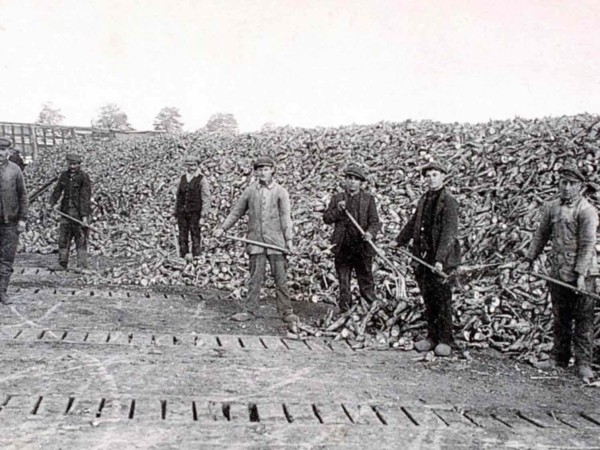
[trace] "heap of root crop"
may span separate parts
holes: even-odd
[[[423,181],[416,169],[431,159],[439,160],[452,169],[447,184],[461,205],[459,235],[466,267],[514,262],[524,254],[536,226],[541,205],[556,196],[557,170],[568,160],[575,160],[592,185],[599,183],[600,122],[597,116],[582,115],[538,120],[517,119],[476,124],[446,124],[428,121],[307,129],[284,127],[258,133],[234,135],[214,133],[195,133],[133,141],[76,142],[47,151],[25,172],[30,193],[65,168],[64,155],[75,150],[84,156],[84,168],[93,179],[93,225],[102,232],[91,237],[90,253],[111,258],[118,263],[83,279],[90,284],[108,283],[127,285],[187,285],[204,286],[230,291],[230,298],[244,298],[248,267],[241,244],[225,240],[217,241],[209,237],[214,226],[225,218],[245,187],[252,181],[252,161],[259,155],[268,154],[278,160],[276,179],[290,190],[297,254],[290,258],[290,285],[295,300],[335,303],[337,288],[329,239],[333,228],[323,225],[322,214],[331,195],[340,189],[342,169],[351,161],[365,166],[369,174],[368,190],[375,195],[384,230],[377,240],[399,268],[403,264],[390,245],[423,193]],[[491,346],[505,352],[528,356],[550,349],[550,311],[545,286],[503,266],[465,270],[459,278],[462,289],[456,291],[455,319],[458,337],[473,346]],[[400,298],[393,270],[378,261],[374,271],[381,303],[373,310],[361,304],[346,318],[327,317],[321,322],[322,332],[346,339],[354,346],[381,345],[408,348],[415,334],[423,328],[422,310],[412,275],[407,275],[407,298]],[[176,185],[182,172],[182,161],[187,152],[199,156],[212,189],[212,211],[204,218],[204,255],[195,261],[177,258],[175,222],[173,218]],[[48,211],[48,192],[34,201],[29,229],[22,240],[22,251],[47,253],[57,249],[56,217]],[[230,233],[243,236],[246,228],[243,220]],[[598,207],[598,199],[592,188],[585,195]]]

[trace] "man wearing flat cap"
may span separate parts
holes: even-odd
[[[91,210],[91,182],[89,176],[81,169],[82,157],[76,154],[67,154],[66,158],[68,168],[60,176],[50,198],[49,204],[52,209],[62,196],[61,206],[55,209],[85,224],[88,223]],[[71,241],[75,241],[77,253],[77,264],[76,273],[86,273],[88,268],[87,241],[87,228],[73,220],[61,215],[59,227],[58,254],[58,264],[51,267],[52,271],[66,271],[68,267],[69,254]]]
[[[333,250],[335,257],[335,267],[339,283],[339,291],[338,304],[340,311],[345,312],[352,306],[351,281],[351,274],[355,271],[361,297],[370,303],[376,300],[372,267],[375,253],[373,248],[369,245],[368,240],[373,240],[381,228],[374,197],[361,187],[368,180],[365,171],[357,165],[351,164],[344,169],[344,191],[333,195],[323,216],[324,222],[329,225],[334,225],[334,231],[332,236]],[[350,219],[347,212],[355,219],[365,233],[364,237]]]
[[[575,165],[567,164],[559,170],[559,198],[549,202],[543,206],[540,223],[531,243],[525,261],[528,270],[543,250],[548,241],[552,240],[552,266],[551,277],[568,284],[582,291],[594,292],[594,280],[591,276],[597,273],[596,236],[598,224],[598,215],[596,210],[582,195],[582,189],[585,179]],[[579,375],[586,382],[595,376],[591,368],[593,353],[594,299],[570,289],[548,282],[552,302],[553,316],[554,345],[550,364],[551,368],[567,368],[570,360],[572,344]]]
[[[415,277],[424,300],[427,320],[427,337],[415,343],[415,350],[420,351],[428,351],[433,349],[437,356],[448,356],[451,352],[451,345],[454,341],[452,329],[452,287],[449,281],[440,276],[439,271],[449,274],[460,264],[460,248],[457,237],[459,209],[458,202],[445,187],[446,168],[438,162],[431,161],[420,169],[421,173],[425,179],[428,190],[420,199],[415,212],[403,228],[397,238],[397,245],[403,247],[411,243],[410,252],[436,269],[432,270],[422,265],[413,264]]]
[[[182,176],[177,190],[176,199],[175,215],[178,225],[179,237],[178,235],[180,257],[185,257],[189,252],[189,237],[191,234],[192,248],[192,256],[195,257],[199,256],[201,251],[201,234],[200,221],[203,215],[206,215],[210,209],[210,188],[207,180],[201,172],[198,158],[194,156],[187,156],[184,162],[185,168],[185,172]]]
[[[28,214],[28,198],[22,173],[18,166],[8,160],[12,141],[7,138],[0,137],[0,303],[6,305],[12,303],[8,295],[7,290],[13,270],[13,265],[17,250],[19,233],[24,232]]]
[[[223,233],[232,227],[243,215],[248,214],[248,240],[273,246],[284,249],[289,253],[293,253],[294,249],[292,242],[293,230],[290,209],[290,201],[288,191],[272,179],[275,172],[275,161],[269,157],[259,157],[254,164],[254,169],[257,181],[248,186],[222,225],[216,227],[213,234],[216,238],[222,237]],[[276,286],[276,302],[277,310],[290,331],[297,332],[298,317],[293,313],[286,277],[287,263],[286,256],[283,252],[272,248],[266,248],[260,245],[248,244],[246,250],[250,258],[250,278],[248,286],[247,303],[252,307],[257,307],[261,289],[264,280],[267,260]]]

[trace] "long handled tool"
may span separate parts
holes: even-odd
[[[28,197],[28,201],[31,202],[37,198],[39,196],[48,190],[52,185],[54,183],[59,179],[58,175],[47,182],[37,190]]]
[[[243,242],[249,244],[258,246],[269,249],[277,250],[282,252],[285,254],[290,254],[290,250],[275,245],[269,244],[263,242],[246,239],[228,235],[226,235],[227,238],[233,240]]]
[[[446,279],[450,277],[447,274],[442,271],[437,269],[423,260],[415,256],[411,253],[400,248],[395,249],[397,250],[404,255],[408,257],[439,275],[443,278]]]
[[[99,230],[88,224],[86,224],[79,220],[57,209],[54,209],[57,213],[66,218],[82,226],[90,229],[95,232],[95,233],[100,234]]]
[[[389,266],[400,282],[400,296],[404,298],[406,297],[406,285],[404,277],[402,275],[381,249],[379,249],[371,239],[366,237],[366,233],[359,224],[356,220],[345,207],[343,209],[347,216],[363,237],[369,244],[380,258]]]
[[[579,294],[589,296],[595,299],[600,300],[600,296],[596,294],[591,292],[578,289],[576,287],[564,282],[536,272],[527,272],[527,274],[533,275],[533,276],[544,280],[560,286],[571,290]]]

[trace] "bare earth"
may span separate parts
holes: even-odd
[[[282,321],[278,320],[272,300],[263,302],[259,318],[242,324],[229,319],[240,307],[218,292],[197,292],[192,289],[133,290],[120,287],[80,286],[76,274],[53,274],[44,268],[54,262],[55,256],[19,255],[11,289],[15,304],[1,307],[0,330],[0,448],[87,449],[298,448],[315,449],[346,448],[369,449],[392,448],[600,448],[599,388],[583,387],[572,370],[544,373],[491,351],[471,351],[471,359],[460,355],[453,358],[426,360],[418,353],[389,350],[354,351],[343,343],[314,339],[303,341],[287,339]],[[299,315],[309,323],[328,309],[323,305],[296,303]]]

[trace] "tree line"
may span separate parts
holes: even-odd
[[[127,114],[115,103],[108,103],[100,108],[98,116],[91,121],[92,128],[98,128],[121,131],[130,131],[135,129],[130,124]],[[155,131],[162,131],[171,134],[182,133],[184,124],[178,107],[163,107],[156,116],[153,122],[153,127]],[[209,132],[217,131],[232,134],[238,134],[238,124],[234,115],[229,113],[215,113],[209,119],[202,129]],[[51,102],[46,102],[42,106],[41,110],[35,123],[42,125],[63,125],[64,117],[60,109]]]

